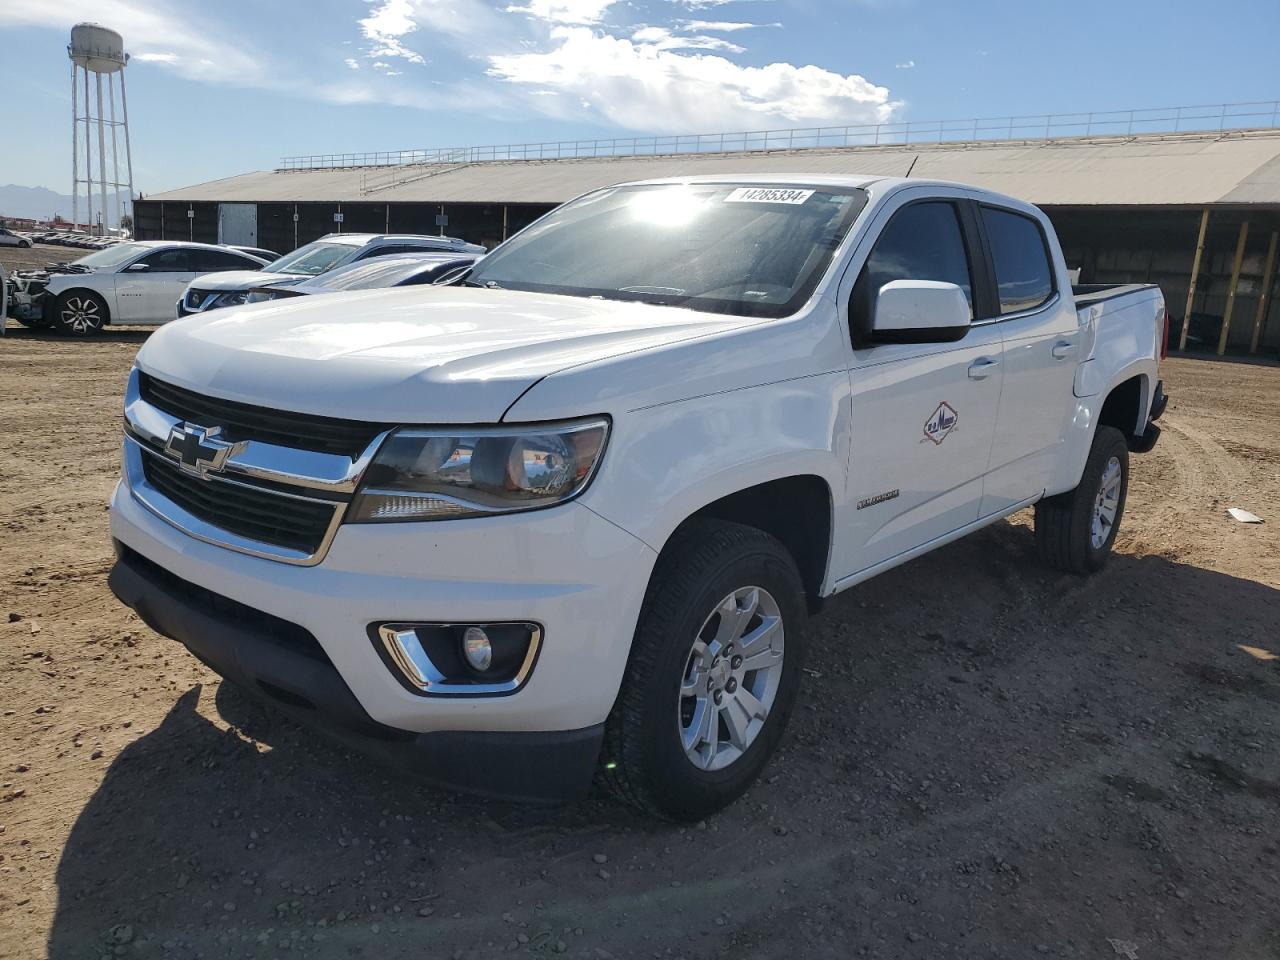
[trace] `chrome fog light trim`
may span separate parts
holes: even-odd
[[[534,667],[540,649],[543,633],[541,625],[526,621],[510,622],[456,623],[428,622],[390,622],[370,625],[370,634],[387,665],[405,687],[417,694],[428,696],[474,697],[510,695],[522,687]],[[487,658],[472,653],[481,636],[489,644]],[[485,673],[495,674],[502,679],[486,680]]]

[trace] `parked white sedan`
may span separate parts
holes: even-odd
[[[81,336],[96,334],[105,324],[158,324],[173,319],[173,303],[196,276],[230,270],[260,270],[266,260],[216,245],[176,241],[142,241],[117,244],[49,270],[37,316],[19,318]]]

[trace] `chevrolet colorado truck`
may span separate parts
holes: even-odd
[[[1032,505],[1036,543],[1050,566],[1084,575],[1103,568],[1123,514],[1132,452],[1150,449],[1165,402],[1158,371],[1167,329],[1162,293],[1149,285],[1074,290],[1049,219],[1032,205],[964,185],[892,178],[812,176],[654,181],[598,189],[551,212],[482,259],[456,285],[296,298],[221,310],[160,329],[141,349],[126,388],[123,478],[112,496],[113,592],[148,624],[256,695],[447,786],[544,802],[573,798],[599,773],[625,799],[662,818],[698,819],[738,798],[769,761],[801,691],[806,621],[827,597]]]

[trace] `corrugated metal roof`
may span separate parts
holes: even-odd
[[[1046,205],[1202,205],[1219,203],[1280,204],[1280,129],[1223,134],[1138,136],[1112,139],[1070,139],[1022,144],[1004,142],[817,149],[777,152],[548,160],[255,172],[145,197],[152,201],[311,202],[559,203],[594,188],[631,180],[699,175],[791,174],[905,176],[960,181]]]

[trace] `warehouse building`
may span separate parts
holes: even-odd
[[[1010,137],[960,140],[941,126],[933,143],[854,144],[846,127],[841,146],[826,145],[822,132],[802,131],[780,134],[698,137],[695,149],[682,140],[592,141],[585,150],[580,143],[391,154],[360,154],[286,159],[278,170],[255,172],[141,198],[134,204],[137,237],[251,244],[285,252],[331,231],[442,233],[493,246],[558,204],[591,189],[623,181],[687,175],[794,174],[880,174],[961,181],[1017,196],[1041,205],[1054,221],[1071,267],[1080,269],[1080,282],[1156,282],[1164,289],[1173,326],[1173,346],[1195,351],[1274,354],[1280,347],[1280,322],[1273,307],[1280,222],[1280,131],[1272,104],[1270,124],[1261,128],[1163,133],[1150,131],[1061,136],[1051,121],[1036,139]]]

